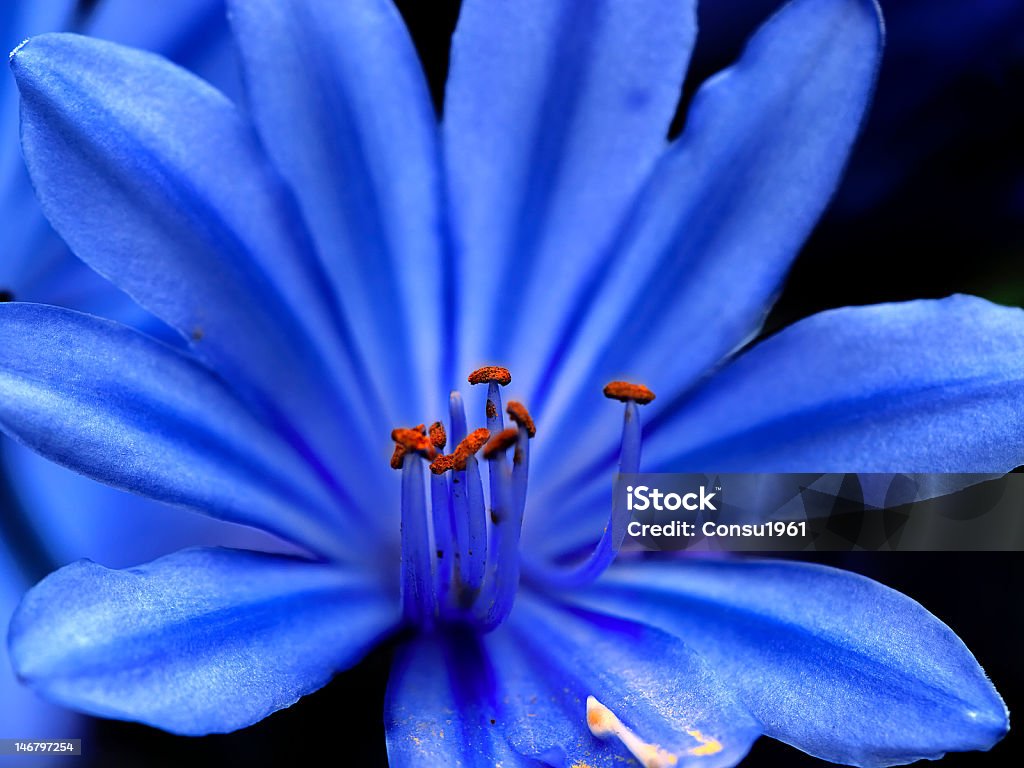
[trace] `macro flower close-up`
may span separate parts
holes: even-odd
[[[73,254],[153,317],[140,320],[56,300],[0,302],[0,429],[47,460],[118,490],[235,525],[210,536],[231,547],[189,547],[130,568],[85,558],[59,568],[28,590],[9,623],[9,657],[20,682],[65,709],[193,736],[243,730],[319,689],[385,641],[396,645],[382,716],[391,766],[734,766],[763,735],[830,762],[881,767],[993,747],[1009,730],[1009,714],[1000,694],[957,634],[913,599],[856,573],[793,560],[621,552],[630,513],[612,489],[616,476],[648,472],[1007,473],[1024,463],[1024,311],[968,295],[828,309],[766,336],[760,333],[790,267],[835,192],[870,105],[885,41],[881,11],[872,0],[791,0],[758,29],[735,64],[704,82],[687,107],[681,135],[669,138],[697,31],[695,2],[464,1],[458,14],[440,118],[407,25],[390,0],[231,0],[227,11],[245,91],[237,102],[197,74],[153,52],[66,31],[28,37],[9,56],[19,94],[22,156],[43,213]]]

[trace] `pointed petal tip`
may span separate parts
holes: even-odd
[[[9,54],[9,62],[13,64],[15,58],[19,53],[26,45],[29,42],[30,38],[24,38]]]

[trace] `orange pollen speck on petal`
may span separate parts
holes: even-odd
[[[511,375],[507,368],[496,366],[484,366],[472,372],[468,377],[468,382],[472,385],[494,382],[506,387],[511,381]]]
[[[530,414],[524,405],[517,401],[510,401],[507,405],[506,410],[510,418],[519,426],[525,428],[529,437],[532,438],[536,435],[536,429],[535,424]]]
[[[515,428],[506,428],[489,439],[483,449],[483,455],[485,459],[489,459],[496,458],[511,446],[515,444],[518,438],[518,430]]]
[[[436,421],[429,427],[429,437],[433,446],[438,450],[443,450],[447,443],[447,436],[446,431],[443,425],[440,421]]]
[[[632,401],[638,404],[647,404],[655,399],[655,394],[647,387],[641,384],[630,383],[623,381],[612,381],[604,387],[603,392],[606,397],[624,402]]]

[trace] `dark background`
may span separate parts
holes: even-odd
[[[888,20],[888,47],[874,109],[835,202],[801,255],[765,331],[769,333],[801,317],[831,307],[970,292],[1007,304],[1024,304],[1023,228],[1024,184],[1024,4],[977,40],[965,42],[951,3],[934,0],[882,1]],[[384,766],[383,699],[393,645],[384,645],[356,669],[339,675],[328,687],[241,733],[197,739],[178,738],[138,725],[98,720],[85,748],[104,766],[215,764],[271,765],[313,763],[325,752],[337,765]],[[986,669],[1014,713],[1024,711],[1024,674],[1017,657],[1024,644],[1024,557],[1011,553],[821,553],[812,559],[864,573],[919,600],[957,632]],[[704,0],[701,36],[673,131],[684,125],[687,101],[700,81],[734,60],[752,29],[777,2]],[[417,42],[440,111],[449,37],[457,17],[458,2],[398,2]],[[1024,765],[1023,738],[1013,733],[991,752],[948,756],[943,767]],[[761,739],[744,766],[798,766],[823,764],[769,739]],[[922,40],[922,16],[942,5],[946,31]],[[985,12],[986,3],[962,0],[961,12]]]

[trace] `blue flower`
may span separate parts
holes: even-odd
[[[967,297],[823,312],[737,355],[755,333],[793,258],[833,191],[869,99],[882,39],[876,8],[864,0],[794,0],[757,33],[738,64],[702,87],[678,142],[664,140],[695,31],[692,3],[465,2],[455,37],[441,130],[400,17],[387,0],[366,0],[343,11],[324,0],[240,0],[230,5],[249,95],[248,115],[203,81],[153,55],[73,35],[38,36],[11,55],[22,98],[23,153],[48,219],[78,255],[182,335],[188,348],[170,347],[130,328],[66,309],[13,302],[0,307],[0,425],[46,457],[114,486],[272,532],[308,550],[309,558],[212,548],[185,550],[136,568],[114,571],[84,560],[57,571],[28,593],[10,626],[10,649],[19,676],[51,699],[102,716],[133,719],[185,735],[242,729],[314,690],[400,626],[411,630],[394,665],[385,716],[393,765],[612,765],[630,753],[647,765],[735,765],[762,733],[831,760],[881,766],[993,745],[1008,729],[1005,706],[979,666],[954,633],[910,599],[859,576],[792,562],[611,562],[621,538],[623,511],[604,502],[614,464],[652,469],[934,471],[1008,471],[1024,458],[1024,313]],[[507,404],[517,426],[504,430],[500,367],[473,375],[487,432],[468,419],[459,391],[448,396],[448,429],[394,429],[401,489],[386,469],[391,427],[436,418],[459,372],[507,362],[539,425],[534,441],[524,406]],[[621,437],[599,385],[622,376],[652,385],[645,433],[638,418],[648,390],[618,382],[606,392],[626,401]]]

